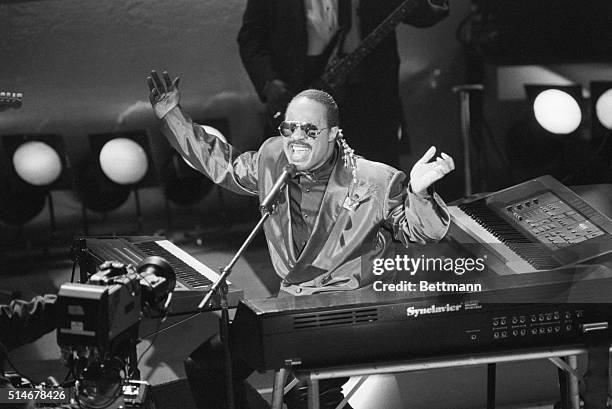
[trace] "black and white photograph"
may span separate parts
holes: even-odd
[[[603,0],[0,0],[0,407],[26,409],[604,409],[612,407],[610,360],[612,312],[612,1]]]

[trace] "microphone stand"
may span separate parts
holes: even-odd
[[[275,205],[272,199],[283,190],[286,185],[288,176],[292,176],[295,172],[295,167],[286,169],[277,182],[268,196],[264,200],[260,208],[262,215],[258,222],[230,262],[224,267],[220,268],[220,276],[217,281],[213,284],[198,306],[198,310],[203,310],[216,291],[220,296],[220,303],[222,312],[220,322],[220,336],[223,345],[226,375],[226,397],[228,409],[234,409],[233,375],[229,337],[229,311],[227,295],[228,295],[227,277],[230,275],[235,264],[246,250],[253,240],[258,232],[262,229],[264,223],[274,211]]]
[[[221,315],[220,324],[220,335],[223,347],[226,373],[226,397],[228,409],[234,409],[233,376],[231,354],[229,340],[229,320],[228,291],[227,278],[231,273],[233,267],[253,240],[256,235],[262,228],[264,223],[272,213],[269,210],[263,213],[259,221],[227,266],[220,268],[220,276],[216,282],[211,287],[199,305],[197,309],[204,309],[214,294],[218,292],[220,296]]]

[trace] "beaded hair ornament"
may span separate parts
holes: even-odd
[[[343,151],[343,155],[342,156],[345,168],[350,168],[352,176],[352,183],[355,184],[356,182],[357,165],[356,164],[356,156],[353,149],[349,146],[343,134],[342,129],[339,129],[338,132],[337,140],[339,144]]]

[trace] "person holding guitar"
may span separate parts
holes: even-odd
[[[366,153],[369,159],[398,167],[398,130],[402,117],[398,77],[400,60],[398,55],[395,28],[397,24],[404,23],[419,27],[430,27],[449,14],[448,0],[248,0],[243,19],[243,23],[237,38],[242,62],[260,98],[267,106],[269,122],[265,136],[271,136],[283,117],[284,110],[292,96],[307,88],[321,89],[330,93],[340,104],[340,123],[358,155]]]
[[[450,224],[450,215],[442,199],[433,190],[432,185],[454,169],[454,160],[443,152],[436,159],[436,148],[432,147],[412,167],[409,184],[405,173],[382,163],[373,162],[355,154],[346,141],[338,121],[338,106],[332,97],[324,91],[308,89],[297,94],[290,102],[278,131],[280,135],[266,140],[257,151],[237,152],[230,144],[206,132],[203,126],[193,122],[180,106],[178,79],[172,80],[166,71],[161,77],[154,70],[147,79],[150,92],[149,97],[156,115],[162,122],[162,131],[175,149],[199,171],[221,186],[238,194],[258,196],[261,204],[271,215],[263,226],[273,267],[277,275],[282,279],[278,296],[301,296],[333,291],[348,291],[368,288],[377,277],[372,269],[375,259],[393,257],[393,240],[409,246],[436,242],[444,237]],[[194,399],[199,408],[225,408],[224,362],[221,344],[217,338],[212,338],[195,350],[186,361],[185,368]],[[232,353],[237,408],[264,407],[247,403],[247,396],[259,396],[243,382],[253,370]],[[320,382],[321,408],[333,408],[344,399],[340,388],[347,379],[335,379]],[[284,398],[289,409],[306,408],[306,394],[305,387],[296,387]],[[279,201],[270,212],[264,205],[280,179],[287,182],[286,188],[277,195]]]
[[[1,112],[10,108],[18,109],[22,106],[22,102],[23,94],[19,92],[10,92],[0,91],[0,112]]]

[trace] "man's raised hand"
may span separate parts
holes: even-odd
[[[453,158],[442,152],[440,157],[436,158],[436,160],[431,162],[430,161],[434,156],[436,152],[436,148],[432,146],[424,155],[424,156],[415,163],[410,173],[410,184],[413,192],[425,196],[427,188],[450,172],[455,168]]]
[[[163,79],[159,77],[158,73],[154,70],[152,70],[150,76],[145,77],[150,91],[149,98],[155,113],[158,118],[161,119],[171,110],[179,105],[180,99],[180,94],[178,89],[179,77],[177,77],[172,81],[167,71],[162,72]]]

